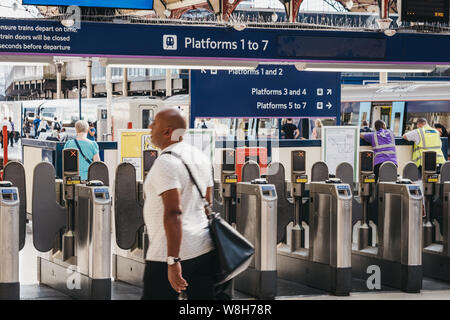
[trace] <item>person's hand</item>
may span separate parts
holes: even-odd
[[[179,293],[182,291],[186,290],[188,284],[184,278],[182,276],[182,272],[181,263],[178,262],[172,265],[168,265],[168,279],[172,287],[175,291]]]

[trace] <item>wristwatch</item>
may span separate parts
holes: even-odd
[[[167,259],[167,263],[169,266],[174,264],[182,260],[178,257],[176,257],[168,256]]]

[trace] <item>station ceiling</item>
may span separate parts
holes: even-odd
[[[223,13],[223,17],[232,13],[242,0],[166,0],[154,0],[154,11],[142,10],[134,10],[116,9],[116,15],[134,15],[149,18],[157,16],[161,18],[179,18],[183,13],[193,9],[206,9],[217,14]],[[332,5],[334,1],[340,3],[347,12],[370,13],[378,13],[378,0],[321,0]],[[61,15],[57,7],[39,6],[38,8],[43,16],[48,16]],[[303,0],[279,0],[285,7],[287,12],[289,9],[289,3],[298,10]],[[396,0],[390,0],[390,13],[397,13]]]

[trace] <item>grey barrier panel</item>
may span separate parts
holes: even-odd
[[[352,187],[353,187],[354,179],[353,169],[352,165],[346,162],[343,162],[338,165],[336,169],[336,177],[340,179],[344,183],[348,184]]]
[[[92,163],[91,164],[88,169],[88,180],[90,181],[97,180],[102,181],[105,186],[109,186],[109,173],[108,168],[105,163],[104,163],[100,161],[96,161]]]
[[[326,163],[322,161],[317,161],[319,162],[314,163],[311,169],[311,181],[314,182],[326,181],[327,180],[329,176],[329,172],[328,167]]]
[[[450,162],[448,161],[442,165],[440,172],[440,179],[441,183],[448,181],[450,181]],[[417,173],[417,170],[416,171]]]
[[[380,166],[378,180],[380,182],[393,182],[397,181],[397,166],[392,162],[388,161],[386,162],[385,162]]]
[[[261,178],[260,177],[260,168],[257,162],[250,160],[245,163],[242,168],[242,177],[241,181],[244,182],[249,182],[255,179]]]
[[[419,179],[419,177],[418,168],[414,162],[410,161],[404,166],[403,171],[402,178],[406,179],[410,179],[412,181],[418,181]]]
[[[20,251],[24,246],[25,244],[26,232],[26,206],[27,204],[25,170],[21,162],[16,161],[11,161],[6,164],[4,171],[4,181],[10,181],[14,186],[18,188],[20,204],[19,213],[19,247]]]
[[[66,219],[67,213],[66,208],[58,204],[56,200],[55,185],[55,170],[52,164],[48,162],[40,162],[35,168],[33,173],[32,206],[33,243],[36,249],[41,252],[47,252],[53,248],[56,236],[60,230],[66,227]]]
[[[115,222],[116,240],[117,244],[121,249],[128,250],[135,244],[136,238],[136,234],[140,228],[144,225],[143,208],[139,203],[137,196],[136,171],[135,167],[129,163],[120,163],[116,170],[115,183],[115,194],[114,192],[115,201],[114,205],[115,211]]]

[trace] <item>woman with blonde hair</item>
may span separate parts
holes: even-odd
[[[312,134],[312,138],[315,139],[321,139],[321,130],[323,125],[321,120],[320,119],[316,119],[315,122],[315,127],[313,129]]]

